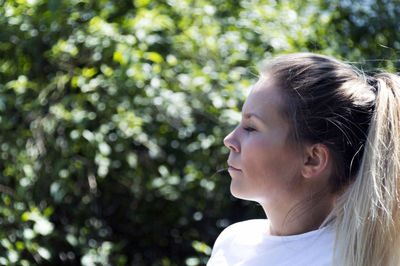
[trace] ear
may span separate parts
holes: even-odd
[[[318,142],[317,144],[307,145],[305,149],[305,154],[303,167],[302,172],[303,177],[307,178],[311,178],[316,176],[320,174],[327,169],[328,163],[330,159],[330,152],[327,146]]]

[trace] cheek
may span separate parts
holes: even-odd
[[[243,165],[249,174],[251,173],[253,177],[260,177],[265,175],[268,171],[272,170],[270,165],[274,165],[275,160],[273,159],[276,154],[276,148],[273,144],[262,138],[254,138],[244,146],[242,150],[242,159]]]
[[[289,181],[294,173],[293,168],[296,163],[292,158],[294,153],[288,150],[287,146],[281,144],[277,141],[268,141],[268,139],[262,139],[260,138],[248,143],[244,151],[242,149],[242,154],[243,166],[251,178],[260,179],[260,182],[267,182],[275,180],[284,181]]]

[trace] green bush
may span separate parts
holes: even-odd
[[[400,47],[398,27],[399,1],[372,1],[369,5],[356,1],[319,1],[173,0],[160,1],[138,0],[131,1],[115,0],[0,0],[0,184],[0,265],[20,265],[203,265],[207,260],[214,240],[222,229],[233,222],[252,217],[264,217],[257,205],[232,199],[229,192],[229,175],[218,171],[225,168],[228,151],[222,144],[223,137],[240,121],[240,108],[248,89],[257,79],[257,68],[270,57],[280,53],[303,51],[321,52],[350,60],[359,68],[384,68],[394,71],[400,66],[396,56]]]

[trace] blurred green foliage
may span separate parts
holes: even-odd
[[[162,1],[140,0],[0,0],[0,265],[202,265],[206,262],[215,238],[222,229],[233,222],[251,217],[262,217],[262,212],[256,205],[234,200],[229,193],[229,175],[216,173],[225,166],[228,150],[222,146],[223,137],[238,123],[240,107],[249,88],[257,78],[257,66],[275,54],[299,51],[311,51],[333,55],[351,62],[361,69],[384,68],[395,72],[399,67],[397,52],[400,47],[399,17],[400,1],[366,1],[344,0],[323,1],[279,0],[166,0]]]

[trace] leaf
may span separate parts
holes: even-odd
[[[162,56],[159,54],[155,52],[147,52],[149,53],[145,53],[144,56],[147,59],[156,63],[162,63],[164,61]]]

